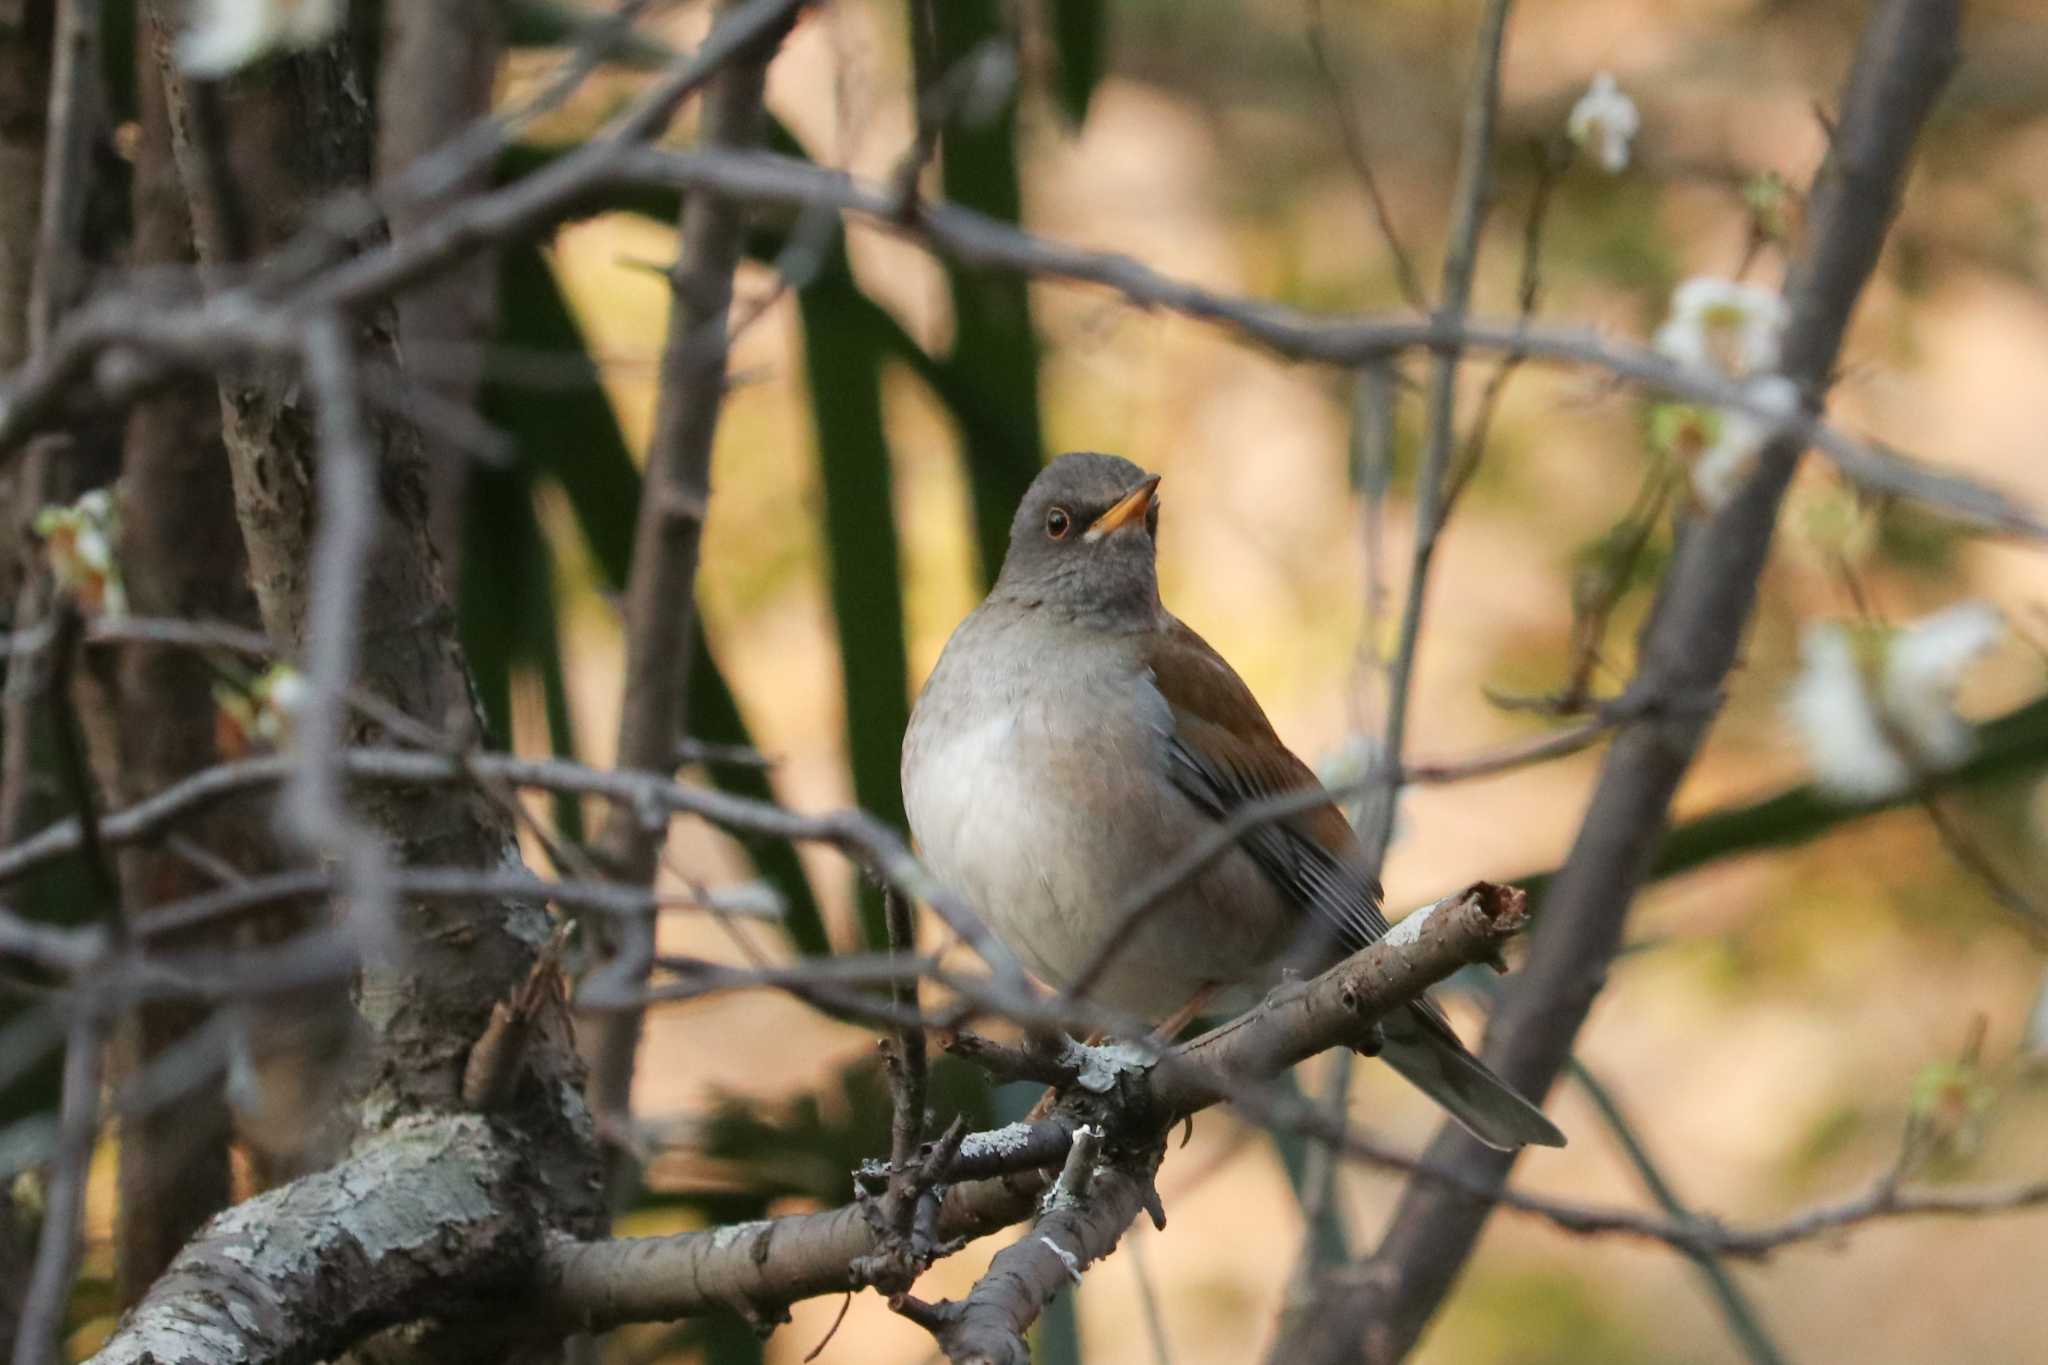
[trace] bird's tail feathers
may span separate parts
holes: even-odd
[[[1534,1105],[1469,1053],[1446,1026],[1430,1027],[1435,1022],[1407,1009],[1388,1018],[1383,1025],[1386,1039],[1381,1058],[1444,1109],[1483,1144],[1508,1152],[1527,1145],[1559,1147],[1566,1145],[1565,1135]]]

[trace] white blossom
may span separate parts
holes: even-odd
[[[57,586],[72,595],[86,613],[114,618],[126,615],[125,589],[117,554],[120,537],[119,505],[107,489],[90,490],[69,506],[45,506],[36,515],[32,528],[43,541],[46,558]]]
[[[195,0],[190,9],[190,22],[178,42],[177,58],[186,73],[203,78],[221,78],[274,53],[310,49],[326,41],[340,26],[345,13],[345,0]]]
[[[1695,277],[1684,282],[1674,291],[1670,316],[1655,334],[1655,348],[1684,367],[1708,370],[1736,378],[1773,371],[1778,364],[1780,340],[1788,315],[1783,297],[1767,289],[1711,277]]]
[[[2038,990],[2024,1029],[2022,1040],[2022,1051],[2037,1057],[2048,1056],[2048,978],[2044,978],[2043,984]]]
[[[1967,666],[1997,643],[2005,626],[1996,608],[1979,601],[1955,605],[1901,629],[1858,634],[1838,621],[1809,624],[1802,639],[1803,668],[1788,697],[1788,709],[1810,757],[1818,784],[1830,794],[1846,800],[1870,801],[1894,796],[1910,788],[1920,775],[1952,768],[1968,758],[1974,743],[1971,729],[1954,710],[1955,695]]]
[[[259,746],[275,749],[288,748],[292,740],[295,722],[310,698],[310,684],[298,670],[289,664],[277,663],[242,688],[221,684],[216,686],[216,743],[225,756],[238,757]]]
[[[1587,90],[1574,105],[1567,119],[1567,134],[1574,143],[1591,154],[1605,172],[1616,175],[1628,165],[1632,140],[1640,129],[1640,116],[1634,101],[1619,88],[1610,73],[1603,71],[1595,75]]]
[[[1728,408],[1718,411],[1715,437],[1691,465],[1690,476],[1695,495],[1707,509],[1719,511],[1754,473],[1762,449],[1799,410],[1800,395],[1796,385],[1781,375],[1767,374],[1751,379],[1744,387],[1745,396],[1767,415],[1747,409]]]
[[[1955,713],[1953,702],[1965,671],[1972,662],[1995,647],[2004,634],[2005,622],[1996,608],[1985,602],[1964,602],[1937,612],[1899,633],[1893,640],[1884,676],[1883,698],[1886,714],[1926,768],[1947,769],[1965,761],[1974,749],[1971,728]]]

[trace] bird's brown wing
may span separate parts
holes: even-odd
[[[1169,629],[1154,634],[1147,663],[1174,719],[1171,781],[1210,816],[1222,821],[1246,803],[1306,790],[1322,792],[1317,776],[1282,743],[1244,681],[1196,632],[1171,617]],[[1378,940],[1388,931],[1377,882],[1362,864],[1362,851],[1348,822],[1327,798],[1305,810],[1247,831],[1238,842],[1282,891],[1305,911],[1313,913],[1341,952],[1348,953]]]
[[[1147,663],[1176,723],[1171,745],[1172,780],[1200,809],[1224,821],[1245,804],[1292,792],[1323,790],[1313,772],[1283,745],[1245,683],[1197,633],[1171,617],[1169,629],[1155,634]],[[1343,814],[1326,798],[1300,813],[1245,831],[1238,843],[1306,917],[1304,927],[1321,930],[1343,954],[1369,945],[1388,933],[1378,882],[1363,865],[1361,847]],[[1563,1146],[1565,1137],[1542,1113],[1468,1052],[1439,1008],[1426,996],[1420,996],[1384,1018],[1382,1057],[1487,1144],[1507,1151],[1526,1144]]]

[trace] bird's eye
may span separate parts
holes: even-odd
[[[1046,527],[1048,536],[1055,540],[1064,539],[1070,531],[1072,523],[1070,514],[1064,507],[1054,506],[1047,512]]]

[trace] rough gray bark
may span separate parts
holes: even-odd
[[[0,198],[0,370],[15,370],[28,355],[28,314],[39,207],[51,11],[49,0],[13,0],[0,4],[0,183],[14,188]],[[22,1241],[11,1200],[0,1200],[0,1341],[13,1342],[20,1295],[28,1279],[30,1248]],[[17,505],[23,462],[17,460],[0,467],[0,601],[12,601],[18,592],[19,541],[25,516]],[[0,1003],[0,1023],[12,1015],[13,1005]]]
[[[487,1296],[515,1285],[538,1251],[542,1210],[552,1193],[536,1186],[515,1145],[479,1116],[404,1119],[364,1144],[345,1163],[244,1202],[220,1215],[180,1254],[95,1359],[105,1365],[211,1365],[233,1360],[292,1365],[332,1358],[377,1329],[423,1315],[474,1311]],[[491,1359],[491,1355],[460,1355],[442,1359]]]
[[[0,199],[0,369],[13,370],[29,353],[29,300],[33,279],[40,206],[54,0],[15,0],[0,4],[0,183],[10,188]]]
[[[1753,605],[1779,504],[1802,449],[1796,440],[1781,439],[1765,450],[1758,473],[1717,517],[1687,526],[1644,632],[1634,693],[1659,705],[1616,735],[1571,854],[1545,897],[1527,962],[1491,1023],[1484,1058],[1505,1080],[1530,1095],[1545,1094],[1562,1067],[1620,944],[1625,914],[1661,839],[1672,798],[1705,735]],[[1826,389],[1855,302],[1876,262],[1922,125],[1957,58],[1958,7],[1953,0],[1885,0],[1871,15],[1851,71],[1832,143],[1810,197],[1807,238],[1791,267],[1785,291],[1792,311],[1781,366],[1814,400]],[[1356,1360],[1395,1361],[1407,1354],[1464,1265],[1492,1205],[1437,1182],[1412,1182],[1373,1258],[1325,1274],[1268,1359],[1293,1365]],[[1492,1188],[1503,1183],[1513,1160],[1446,1128],[1424,1158]]]
[[[357,96],[350,55],[338,45],[266,65],[213,91],[227,108],[236,208],[209,202],[202,100],[169,62],[159,15],[158,50],[202,262],[232,263],[233,219],[247,224],[249,250],[275,249],[289,240],[320,195],[366,185],[370,170],[370,112]],[[405,961],[363,983],[362,1008],[381,1046],[371,1104],[382,1114],[452,1106],[459,1093],[461,1061],[497,999],[522,979],[546,926],[537,906],[510,906],[457,924],[443,907],[407,906]],[[471,693],[427,535],[426,470],[417,431],[389,416],[371,421],[378,452],[379,540],[370,562],[362,630],[367,647],[358,684],[414,718],[461,733],[475,724]],[[275,372],[228,379],[221,384],[224,428],[239,520],[264,627],[286,650],[302,650],[313,588],[308,571],[314,527],[315,414],[301,384]],[[401,859],[496,866],[515,856],[508,816],[477,793],[451,800],[390,791],[371,800],[366,811]],[[372,316],[355,338],[365,355],[396,367],[388,316]],[[350,726],[352,743],[374,739],[374,727],[359,718]]]
[[[1095,1169],[1088,1179],[1084,1193],[1068,1195],[1056,1184],[1045,1202],[1050,1206],[1025,1234],[999,1253],[966,1299],[936,1311],[929,1324],[948,1359],[958,1365],[1033,1365],[1026,1335],[1056,1296],[1073,1288],[1091,1265],[1110,1254],[1152,1194],[1152,1177],[1162,1150],[1130,1160],[1131,1170],[1113,1166]]]
[[[320,198],[367,184],[372,160],[372,116],[347,38],[207,88],[185,81],[170,59],[164,6],[151,5],[157,68],[164,73],[175,143],[202,263],[219,267],[287,243]],[[459,1109],[463,1063],[498,1002],[524,981],[549,927],[541,905],[525,900],[452,904],[421,899],[397,906],[395,952],[370,945],[356,998],[369,1042],[351,1115],[364,1140],[402,1116]],[[380,413],[364,419],[375,468],[375,544],[367,559],[359,629],[364,643],[354,685],[419,722],[464,736],[478,729],[473,697],[429,537],[426,463],[417,431],[399,418]],[[317,584],[311,580],[320,417],[298,377],[269,368],[222,379],[222,418],[239,524],[263,626],[283,649],[303,657]],[[544,1021],[528,1051],[528,1076],[499,1118],[522,1139],[556,1225],[586,1230],[597,1212],[594,1145],[578,1093],[582,1075],[561,1016]],[[357,815],[381,836],[395,861],[494,869],[518,862],[509,814],[475,788],[459,794],[388,789],[353,793]],[[367,368],[398,369],[390,314],[369,309],[344,339]],[[375,741],[381,728],[355,712],[343,736],[349,744]]]
[[[130,412],[123,466],[123,566],[133,610],[148,616],[254,622],[215,398],[191,387],[147,397]],[[228,1108],[220,1088],[196,1090],[176,1106],[131,1115],[122,1125],[119,1159],[116,1248],[118,1294],[123,1305],[137,1301],[199,1225],[229,1202]],[[217,761],[212,670],[202,654],[165,645],[137,644],[118,653],[95,651],[85,665],[111,711],[112,743],[94,746],[101,788],[132,804]],[[175,163],[162,84],[151,66],[140,62],[137,75],[141,133],[135,156],[133,265],[146,269],[192,260],[190,221]],[[131,914],[196,893],[212,883],[189,860],[160,845],[125,849],[120,856],[121,877]],[[204,1021],[203,1008],[155,1003],[135,1009],[115,1030],[120,1072],[133,1076]],[[185,833],[197,844],[252,872],[262,867],[257,811],[247,800],[215,811]]]
[[[379,180],[387,181],[489,112],[502,40],[501,6],[493,0],[415,0],[385,6],[377,156]],[[496,315],[496,253],[484,250],[398,296],[396,302],[400,347],[410,383],[456,410],[474,409]],[[451,599],[458,596],[463,505],[470,455],[447,440],[428,439],[429,528]],[[492,168],[487,163],[421,193],[400,195],[388,206],[392,236],[400,239],[459,197],[488,183]]]

